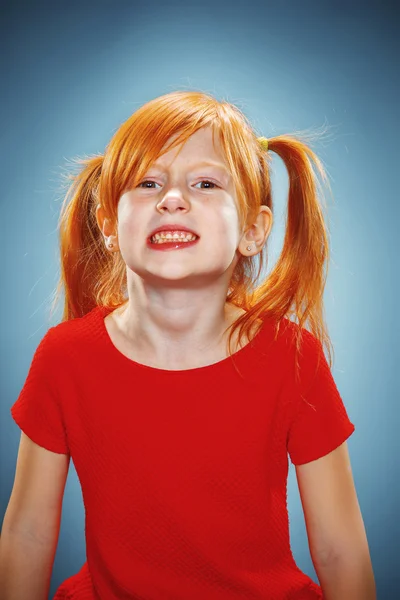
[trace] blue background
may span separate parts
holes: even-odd
[[[35,348],[50,325],[57,324],[57,313],[50,321],[49,308],[59,269],[57,222],[62,199],[61,176],[71,158],[102,152],[114,132],[137,108],[150,99],[176,89],[201,89],[239,105],[261,135],[270,136],[310,129],[325,130],[325,137],[312,146],[324,163],[331,180],[333,199],[328,196],[328,221],[332,255],[325,295],[326,317],[335,352],[333,373],[355,430],[348,442],[358,496],[367,532],[379,597],[384,600],[397,599],[400,581],[399,538],[399,388],[395,370],[399,358],[397,310],[398,273],[395,255],[399,256],[398,233],[399,221],[398,14],[394,2],[297,1],[228,3],[205,0],[198,2],[151,2],[14,3],[3,6],[2,34],[1,187],[2,240],[0,457],[1,461],[0,519],[3,519],[12,488],[20,433],[9,412],[24,383]],[[64,498],[62,521],[50,593],[66,578],[79,570],[85,560],[84,513],[79,482],[72,461]],[[317,582],[309,551],[294,467],[290,466],[288,485],[291,544],[297,564]],[[277,155],[273,155],[273,185],[275,217],[268,270],[272,267],[282,247],[288,186],[286,170]]]

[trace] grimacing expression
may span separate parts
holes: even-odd
[[[203,128],[191,136],[186,143],[170,150],[155,162],[135,187],[122,194],[118,206],[118,245],[127,268],[146,280],[161,279],[183,284],[211,281],[227,271],[232,272],[239,257],[236,253],[241,236],[240,226],[233,182],[217,138],[214,147],[211,128]],[[149,234],[159,226],[173,223],[184,225],[200,237],[196,243],[182,249],[162,251],[153,250],[146,245]]]

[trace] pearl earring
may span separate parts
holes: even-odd
[[[247,250],[250,251],[252,250],[252,246],[247,246]]]

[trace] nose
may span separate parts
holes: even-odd
[[[167,211],[172,213],[178,210],[188,210],[189,206],[188,202],[178,190],[174,189],[170,189],[164,196],[157,204],[157,209],[161,212]]]

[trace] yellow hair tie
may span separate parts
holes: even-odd
[[[258,140],[263,150],[268,151],[268,139],[264,137],[259,137]]]

